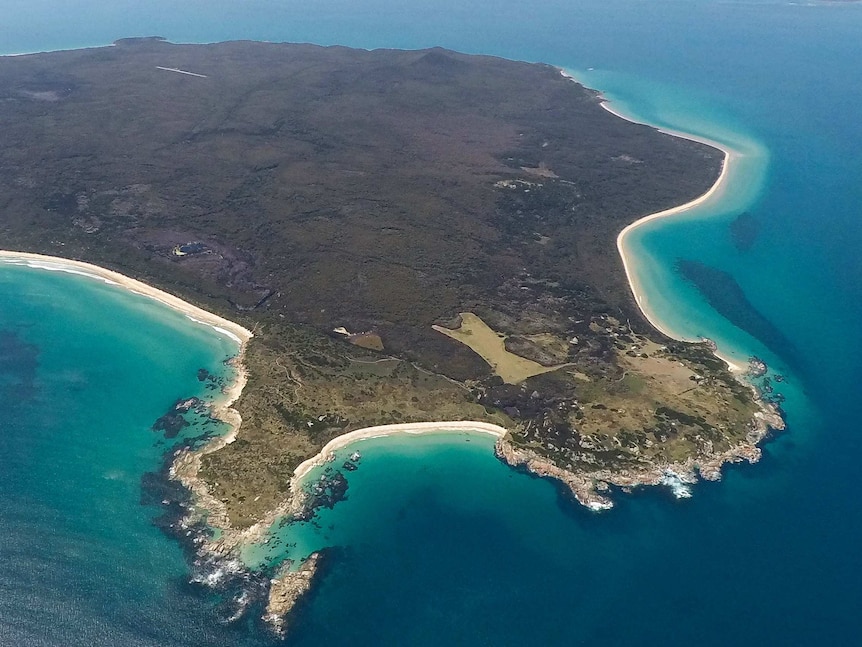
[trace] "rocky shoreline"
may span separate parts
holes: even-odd
[[[199,449],[182,448],[175,455],[168,471],[169,478],[183,486],[190,494],[190,504],[184,507],[185,515],[177,524],[176,535],[187,542],[196,555],[194,562],[207,572],[195,580],[211,586],[220,584],[222,573],[259,580],[242,565],[238,552],[242,547],[262,539],[279,518],[301,518],[310,514],[313,498],[301,484],[311,468],[325,464],[334,458],[334,448],[343,448],[349,442],[337,439],[316,456],[303,463],[291,479],[289,496],[252,526],[241,530],[233,527],[225,504],[213,495],[208,484],[199,475],[202,457],[220,449],[235,440],[242,421],[237,411],[231,407],[248,381],[243,361],[245,343],[232,361],[238,376],[227,392],[226,400],[211,412],[211,416],[230,425],[231,429],[226,435],[213,439]],[[556,481],[578,502],[593,511],[607,510],[615,505],[608,494],[612,486],[628,491],[636,487],[667,485],[679,496],[688,496],[686,487],[700,479],[715,481],[721,479],[721,469],[725,464],[746,461],[753,464],[761,458],[760,444],[772,430],[784,430],[784,422],[776,405],[761,398],[755,387],[744,382],[758,393],[759,410],[752,419],[745,441],[724,451],[692,457],[681,462],[646,465],[639,469],[577,471],[562,469],[529,449],[515,446],[509,434],[500,434],[495,444],[495,456],[513,468]],[[257,588],[262,589],[257,595],[267,602],[261,618],[277,636],[284,637],[289,629],[288,616],[298,602],[311,590],[320,567],[321,553],[313,553],[296,570],[289,560]],[[354,439],[387,434],[386,425],[368,431],[360,430],[343,435]],[[467,426],[467,421],[456,423],[427,423],[418,427],[428,430],[442,426]],[[392,433],[404,433],[405,425],[393,425]],[[487,431],[492,426],[476,422]],[[747,376],[738,374],[736,378],[741,381]]]
[[[287,562],[267,581],[262,581],[243,564],[239,556],[241,547],[262,539],[275,521],[284,517],[298,518],[308,513],[309,497],[298,484],[300,479],[292,479],[290,494],[282,503],[249,528],[237,529],[232,525],[226,505],[212,494],[209,484],[199,476],[203,457],[235,441],[242,422],[241,415],[231,406],[239,397],[249,378],[243,361],[246,343],[242,343],[238,354],[230,362],[236,371],[236,379],[225,392],[225,400],[210,412],[210,416],[231,426],[227,434],[214,438],[198,449],[185,446],[176,451],[168,463],[166,474],[168,480],[179,485],[189,495],[179,508],[179,518],[172,524],[172,534],[180,539],[190,553],[196,572],[192,579],[211,588],[222,586],[226,578],[258,583],[256,598],[263,597],[266,601],[265,613],[260,617],[277,636],[284,637],[287,627],[287,616],[300,598],[310,590],[319,566],[320,554],[316,553],[308,557],[297,571],[291,570],[291,562]],[[236,605],[235,619],[242,615],[249,604],[248,591],[244,591]]]
[[[726,464],[747,461],[752,464],[758,462],[763,454],[759,445],[769,434],[771,430],[782,431],[785,427],[785,422],[774,404],[759,400],[761,408],[755,415],[745,441],[724,451],[689,458],[685,461],[646,465],[639,469],[581,471],[577,472],[560,468],[531,450],[515,446],[508,437],[500,438],[495,444],[495,456],[511,467],[524,470],[539,477],[552,479],[563,485],[579,503],[594,511],[610,509],[615,504],[605,493],[613,486],[628,490],[643,486],[669,485],[680,496],[689,496],[684,486],[697,482],[699,478],[710,481],[721,480],[721,468]]]
[[[317,552],[311,554],[298,569],[294,570],[290,561],[284,563],[279,569],[271,580],[266,611],[263,618],[277,635],[282,638],[286,635],[288,627],[287,619],[289,614],[295,607],[298,601],[310,591],[320,566],[321,553]]]

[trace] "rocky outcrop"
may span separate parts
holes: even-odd
[[[287,562],[280,568],[271,582],[267,606],[263,619],[279,637],[284,637],[288,629],[287,619],[290,612],[299,600],[311,589],[321,556],[321,553],[312,553],[297,570],[291,570],[292,562]]]
[[[510,466],[523,469],[538,476],[553,479],[563,484],[579,503],[595,511],[612,508],[613,502],[603,492],[614,486],[626,489],[650,485],[668,485],[677,497],[689,497],[688,484],[695,483],[699,477],[705,480],[715,481],[721,479],[721,469],[725,464],[746,461],[753,464],[760,459],[762,454],[758,445],[768,434],[770,429],[782,430],[786,427],[784,421],[773,404],[761,402],[761,409],[755,415],[745,441],[724,451],[690,457],[683,462],[646,464],[641,467],[623,469],[569,470],[561,468],[528,448],[514,445],[509,436],[501,438],[495,443],[495,455]]]

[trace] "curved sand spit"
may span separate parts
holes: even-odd
[[[617,246],[629,284],[638,307],[653,327],[669,337],[684,341],[700,341],[688,339],[665,326],[649,308],[649,304],[637,274],[633,269],[636,262],[635,256],[626,244],[627,236],[637,228],[655,220],[681,215],[705,204],[721,199],[727,184],[730,167],[741,157],[742,153],[712,140],[678,131],[658,128],[659,131],[677,137],[704,144],[722,151],[724,155],[720,175],[710,189],[699,197],[681,205],[645,216],[626,226],[617,236]],[[733,373],[744,373],[746,369],[716,349],[713,353],[725,362]],[[600,105],[609,112],[623,119],[637,123],[611,108],[605,100]]]

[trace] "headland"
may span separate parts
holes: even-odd
[[[731,161],[729,151],[621,119],[607,110],[598,94],[561,77],[557,68],[435,49],[411,52],[261,43],[182,45],[143,38],[100,49],[0,59],[0,125],[9,144],[0,151],[0,184],[6,244],[44,255],[17,255],[17,262],[89,274],[159,300],[239,341],[238,377],[217,414],[234,429],[197,452],[181,452],[170,473],[194,493],[197,507],[187,524],[203,520],[218,532],[199,543],[201,552],[235,560],[242,545],[261,537],[279,516],[308,514],[303,475],[338,448],[367,436],[468,427],[496,435],[496,454],[508,463],[563,482],[577,500],[594,509],[610,507],[609,488],[665,483],[682,490],[695,477],[717,478],[723,462],[756,459],[768,427],[781,428],[781,418],[715,356],[711,344],[679,342],[656,325],[640,292],[625,238],[637,225],[684,212],[721,194]],[[317,556],[297,574],[288,568],[275,580],[268,618],[284,631],[283,616],[311,583]],[[499,358],[525,359],[520,373],[499,372]],[[478,320],[486,343],[472,343]]]

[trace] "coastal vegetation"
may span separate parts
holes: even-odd
[[[372,51],[242,42],[211,45],[174,45],[155,39],[120,41],[115,47],[0,59],[0,119],[5,145],[0,152],[0,231],[5,247],[83,260],[131,275],[241,324],[253,332],[243,358],[249,381],[235,405],[243,420],[235,441],[200,457],[201,477],[233,528],[250,527],[288,497],[295,468],[335,437],[356,429],[390,423],[469,420],[498,424],[511,432],[498,444],[500,455],[548,476],[577,475],[574,495],[587,502],[608,486],[652,482],[668,469],[703,470],[714,476],[723,461],[754,457],[752,446],[762,437],[761,403],[705,345],[670,341],[647,323],[633,298],[614,242],[620,229],[639,218],[692,200],[709,189],[721,172],[722,151],[619,119],[601,108],[599,95],[565,78],[552,67],[435,50]]]

